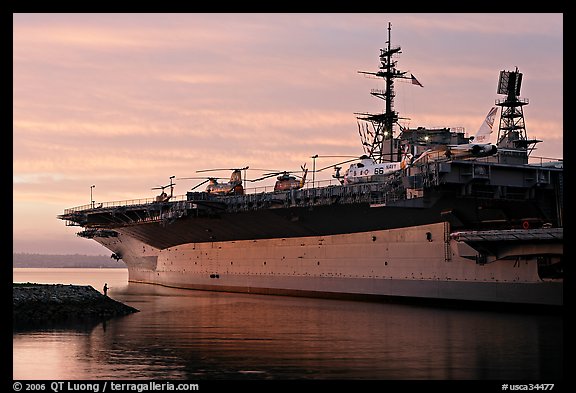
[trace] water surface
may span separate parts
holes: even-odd
[[[516,380],[551,381],[563,378],[563,325],[561,316],[553,315],[465,310],[394,304],[184,290],[145,284],[128,283],[126,269],[13,269],[13,281],[89,285],[101,291],[105,281],[110,288],[108,296],[139,309],[139,313],[92,324],[52,327],[40,330],[13,331],[13,379],[33,379],[129,379],[133,380],[168,379],[204,380],[277,379],[480,380]]]

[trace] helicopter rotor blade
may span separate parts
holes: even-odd
[[[268,176],[285,175],[298,173],[302,173],[306,172],[306,169],[304,165],[304,169],[300,170],[286,171],[287,170],[280,171],[276,171],[272,173],[266,173],[262,175],[264,176]]]
[[[272,173],[273,172],[283,172],[277,169],[270,169],[254,168],[250,168],[250,170],[260,171]]]
[[[211,179],[208,179],[198,184],[192,188],[191,188],[190,192],[191,191],[208,182]]]
[[[250,180],[249,181],[253,182],[263,180],[277,175],[281,173],[283,172],[281,172],[279,173],[274,173],[265,175],[259,178],[254,179]]]
[[[164,190],[165,189],[168,187],[172,187],[177,184],[175,183],[170,183],[172,184],[168,184],[163,186],[159,186],[151,188],[152,190],[156,189],[160,189]]]
[[[167,185],[165,186],[160,186],[151,188],[151,190],[158,189],[162,189],[162,190],[166,189],[166,188],[171,186],[172,185]],[[174,183],[173,183],[172,186],[176,184]]]
[[[355,161],[360,159],[358,157],[356,158],[344,161],[334,164],[332,164],[323,168],[315,170],[317,171],[315,172],[319,172],[329,168],[335,167],[335,166],[350,162]]]
[[[226,179],[228,178],[214,177],[187,177],[183,178],[177,178],[182,180],[197,179],[213,179],[217,180]]]
[[[213,169],[199,170],[195,171],[198,173],[202,172],[215,171],[230,171],[245,170],[249,168],[249,166],[244,166],[246,167],[238,168],[221,168]]]
[[[347,155],[320,155],[316,158],[357,158],[357,156]]]

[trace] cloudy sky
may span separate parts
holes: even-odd
[[[383,89],[381,80],[364,76],[357,71],[378,71],[379,49],[386,46],[388,21],[392,23],[392,45],[402,47],[398,68],[416,76],[424,88],[397,80],[395,106],[406,126],[460,126],[473,135],[495,100],[504,97],[495,94],[500,70],[523,72],[522,98],[530,100],[524,111],[528,136],[543,139],[533,156],[563,158],[563,14],[500,14],[330,14],[13,14],[13,252],[109,254],[95,242],[76,237],[77,227],[67,227],[55,217],[67,208],[90,203],[90,191],[96,203],[156,196],[155,187],[169,183],[169,177],[195,177],[196,170],[243,167],[285,170],[295,170],[305,163],[312,168],[312,155],[362,155],[355,112],[380,113],[383,102],[369,95],[371,89]],[[175,194],[181,195],[202,180],[176,180]],[[317,158],[317,168],[333,163],[333,158]],[[274,178],[248,186],[271,186]],[[248,178],[256,178],[263,173],[248,169]],[[315,179],[328,179],[332,173],[323,171]],[[211,172],[211,176],[229,176],[229,171]]]

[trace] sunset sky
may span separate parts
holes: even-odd
[[[523,74],[521,97],[530,100],[524,109],[528,137],[543,139],[532,156],[563,158],[563,15],[551,13],[501,14],[383,14],[371,13],[255,14],[13,14],[13,252],[109,255],[109,251],[92,241],[77,237],[78,227],[68,227],[55,217],[67,208],[90,203],[91,184],[95,203],[153,197],[159,192],[150,189],[168,183],[170,176],[183,177],[205,176],[196,170],[244,167],[295,171],[304,163],[312,169],[312,155],[362,155],[355,112],[382,113],[384,102],[369,95],[371,89],[383,89],[382,81],[357,73],[378,70],[380,49],[386,46],[388,21],[392,23],[392,46],[402,46],[397,69],[414,74],[424,87],[397,80],[395,106],[406,126],[440,126],[463,127],[473,135],[496,99],[505,98],[496,93],[499,71],[519,69]],[[202,180],[176,180],[175,194],[182,195]],[[317,168],[331,165],[335,158],[317,158]],[[273,185],[274,177],[247,187]],[[331,178],[332,171],[318,173],[315,180]],[[247,178],[258,178],[263,172],[248,170]],[[231,171],[211,172],[213,176],[229,177]]]

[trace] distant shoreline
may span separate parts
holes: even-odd
[[[12,267],[15,268],[123,268],[127,268],[126,264],[120,260],[120,262],[108,256],[104,255],[64,254],[44,254],[22,253],[13,253]]]

